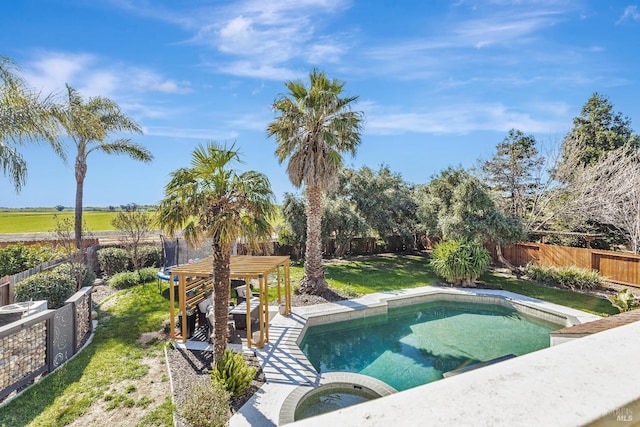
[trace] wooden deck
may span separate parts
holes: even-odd
[[[585,336],[611,329],[621,326],[640,321],[640,310],[634,310],[622,313],[598,320],[560,329],[551,333],[552,336],[576,337]]]

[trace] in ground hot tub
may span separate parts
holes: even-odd
[[[295,389],[285,400],[281,409],[279,419],[279,425],[285,424],[333,411],[395,393],[395,389],[381,381],[366,375],[351,373],[328,373],[323,375],[318,386],[314,387],[308,386],[301,386]]]

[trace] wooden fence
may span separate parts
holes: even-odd
[[[640,286],[640,255],[618,252],[550,245],[526,242],[502,249],[504,257],[515,266],[523,266],[530,262],[534,262],[538,265],[550,267],[563,267],[574,266],[585,269],[597,271],[608,280],[616,283],[638,287]],[[490,249],[494,262],[497,258],[494,249]]]

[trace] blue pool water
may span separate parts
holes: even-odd
[[[378,379],[401,391],[443,378],[444,373],[458,368],[510,354],[518,356],[544,348],[549,347],[549,332],[559,329],[563,326],[541,320],[499,305],[458,302],[439,301],[392,309],[387,314],[311,327],[307,330],[300,344],[301,349],[319,373],[334,372],[352,372],[368,375]]]

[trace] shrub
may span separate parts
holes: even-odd
[[[251,383],[256,373],[256,368],[248,366],[242,355],[226,348],[222,361],[215,365],[211,372],[212,380],[223,385],[225,389],[233,395],[240,395]]]
[[[617,292],[616,296],[607,296],[607,298],[611,303],[615,307],[619,310],[620,313],[625,312],[632,310],[635,305],[635,298],[633,294],[626,288],[625,288]]]
[[[487,250],[481,245],[473,241],[461,240],[451,240],[437,244],[434,248],[430,263],[436,273],[446,281],[453,284],[466,286],[471,284],[483,273],[487,270],[490,260],[490,256]]]
[[[526,269],[527,276],[533,280],[551,285],[556,285],[574,290],[575,289],[596,289],[601,288],[604,284],[604,280],[597,271],[591,270],[581,269],[574,266],[568,267],[545,267],[529,264]]]
[[[111,248],[104,248],[97,251],[98,261],[103,274],[107,276],[112,276],[117,273],[127,271],[130,262],[128,252],[121,248],[109,247]]]
[[[210,381],[199,381],[191,384],[188,396],[181,406],[180,413],[189,426],[197,427],[220,426],[226,426],[230,417],[230,409],[229,405],[230,393],[226,391],[223,385]]]
[[[160,267],[162,260],[162,247],[155,245],[143,245],[138,248],[138,253],[140,257],[142,267]]]
[[[110,286],[116,289],[123,289],[132,287],[140,283],[140,277],[137,272],[126,271],[124,272],[120,272],[115,274],[110,278],[108,282]]]
[[[57,250],[47,246],[35,245],[26,246],[22,243],[8,245],[4,248],[0,249],[0,276],[11,275],[27,270],[45,262],[63,257],[65,255]]]
[[[96,278],[96,275],[91,268],[84,264],[76,265],[80,268],[82,272],[82,280],[81,287],[85,287],[92,286]],[[70,263],[63,263],[52,270],[53,272],[58,273],[69,276],[73,281],[77,280],[72,272],[72,267]]]
[[[59,272],[43,272],[31,276],[17,283],[15,287],[15,297],[17,301],[42,300],[47,300],[47,307],[50,309],[56,309],[63,306],[65,301],[75,293],[76,288],[76,284],[70,275],[63,274]]]
[[[137,272],[139,276],[139,283],[146,283],[157,279],[158,268],[154,267],[148,267],[142,269]]]
[[[122,289],[129,288],[134,286],[152,281],[156,279],[158,270],[153,267],[147,267],[136,272],[128,271],[116,273],[108,280],[108,285],[116,289]]]

